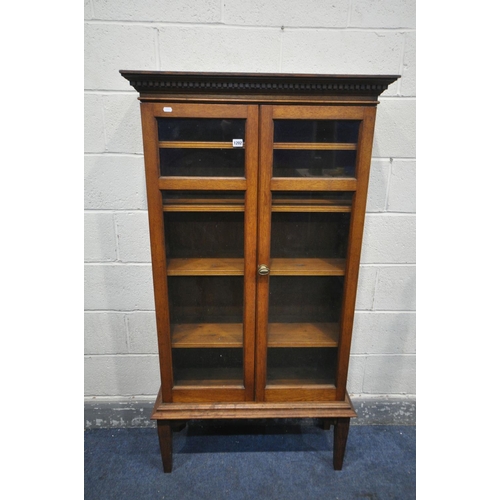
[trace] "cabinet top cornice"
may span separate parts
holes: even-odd
[[[228,95],[232,94],[245,95],[276,95],[281,94],[301,96],[349,96],[376,99],[392,83],[398,79],[400,75],[336,75],[314,74],[258,73],[216,73],[152,71],[140,71],[120,70],[120,74],[129,81],[131,86],[142,95],[160,94],[165,95],[187,94]]]

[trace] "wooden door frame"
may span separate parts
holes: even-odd
[[[152,102],[141,102],[141,113],[149,223],[156,320],[160,364],[161,394],[162,402],[167,403],[177,402],[232,401],[254,401],[255,305],[256,269],[258,147],[258,106],[254,104],[215,104]],[[168,291],[167,264],[163,212],[162,190],[242,190],[245,194],[244,237],[244,256],[245,262],[244,273],[243,334],[243,387],[239,389],[202,387],[194,389],[174,389]],[[245,177],[164,177],[160,176],[159,144],[157,121],[159,117],[164,118],[186,117],[191,118],[246,118],[245,155]]]
[[[341,312],[339,324],[339,339],[336,375],[336,389],[278,389],[266,390],[267,368],[267,342],[269,287],[269,275],[257,277],[256,333],[255,392],[257,402],[263,402],[267,400],[281,401],[343,401],[346,397],[346,388],[352,333],[366,204],[376,109],[375,105],[341,107],[330,105],[311,106],[298,104],[293,106],[281,105],[260,105],[260,132],[258,212],[258,240],[257,265],[264,264],[269,266],[270,262],[272,190],[353,191],[353,197]],[[355,172],[355,178],[334,178],[330,179],[272,178],[274,131],[273,133],[273,119],[348,119],[361,121],[358,139]]]

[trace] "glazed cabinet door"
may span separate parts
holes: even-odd
[[[166,103],[142,102],[141,106],[150,228],[162,391],[163,402],[249,401],[254,399],[256,246],[258,143],[258,106]]]
[[[258,236],[256,396],[257,401],[329,401],[344,399],[358,271],[374,119],[374,108],[353,106],[262,106],[260,130],[259,229]]]

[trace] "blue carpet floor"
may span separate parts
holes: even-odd
[[[190,499],[197,500],[242,499],[263,500],[286,499],[290,500],[327,499],[351,500],[358,499],[382,500],[391,499],[403,500],[416,498],[415,462],[416,454],[416,428],[412,426],[367,426],[351,425],[343,470],[334,472],[332,463],[333,430],[324,431],[318,421],[304,420],[293,423],[264,425],[258,422],[191,422],[182,431],[174,433],[173,458],[173,471],[169,474],[163,474],[156,429],[152,428],[85,430],[85,500],[109,500]]]

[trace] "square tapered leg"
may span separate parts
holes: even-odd
[[[172,426],[170,421],[166,420],[157,420],[157,430],[158,434],[159,442],[163,465],[163,469],[165,473],[170,473],[172,470]]]
[[[342,469],[347,440],[349,431],[350,419],[349,417],[343,417],[341,418],[337,418],[334,424],[333,466],[334,470],[340,470]]]

